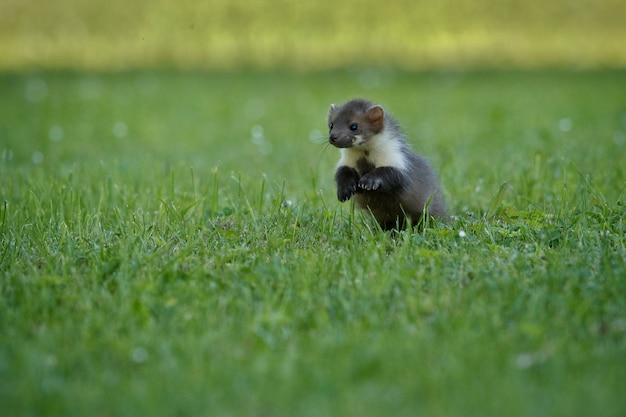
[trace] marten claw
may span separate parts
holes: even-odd
[[[348,200],[355,194],[357,190],[357,186],[355,182],[354,184],[347,185],[339,189],[338,189],[337,193],[338,199],[340,202],[344,202]]]
[[[377,177],[373,177],[365,176],[360,179],[358,184],[359,188],[370,191],[377,190],[382,184],[382,180]]]

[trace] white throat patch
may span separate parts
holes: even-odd
[[[358,159],[365,158],[377,167],[390,166],[402,170],[406,170],[406,157],[402,148],[403,146],[402,141],[385,131],[370,138],[366,143],[358,138],[353,147],[341,149],[341,157],[338,166],[346,166],[356,168]]]

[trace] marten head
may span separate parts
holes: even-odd
[[[362,99],[355,99],[339,106],[331,104],[328,115],[329,137],[329,143],[338,148],[349,148],[355,146],[364,146],[372,136],[379,134],[384,128],[385,113],[381,106]]]

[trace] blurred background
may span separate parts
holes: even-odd
[[[224,70],[236,68],[318,70],[363,65],[415,69],[452,68],[626,68],[626,2],[622,0],[354,0],[319,0],[307,2],[291,0],[53,0],[0,0],[0,70],[59,69],[110,71],[147,68],[206,69]]]

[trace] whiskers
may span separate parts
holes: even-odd
[[[312,143],[316,145],[313,154],[317,159],[317,163],[318,165],[325,151],[331,146],[328,140],[328,136],[323,132],[319,130],[313,130],[309,135],[309,139]]]
[[[319,130],[314,130],[310,132],[309,137],[310,141],[317,144],[329,144],[328,141],[328,135],[323,132]]]

